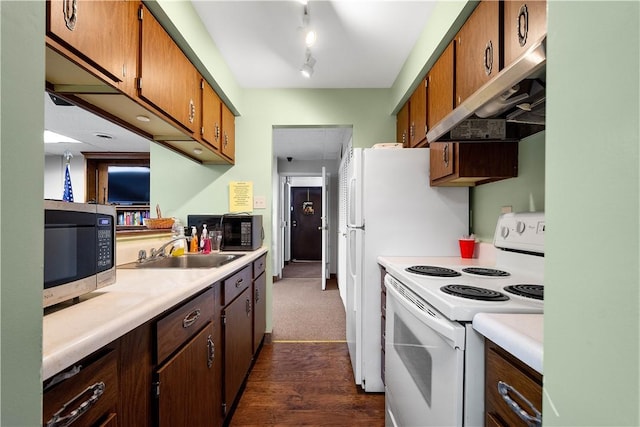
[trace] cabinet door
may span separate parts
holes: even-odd
[[[254,308],[253,313],[254,317],[253,330],[253,354],[257,352],[259,346],[263,339],[266,327],[266,274],[262,272],[254,281],[253,286]]]
[[[47,34],[51,37],[65,44],[86,61],[108,76],[116,82],[123,82],[128,75],[135,76],[135,62],[130,64],[130,57],[135,60],[136,46],[132,46],[130,37],[136,35],[130,30],[135,27],[136,22],[131,20],[131,2],[124,0],[115,1],[95,0],[51,0],[46,3],[48,7]]]
[[[548,3],[544,0],[506,0],[504,3],[504,62],[506,67],[546,34],[547,30],[546,20],[547,16],[546,7]]]
[[[450,176],[454,173],[454,159],[455,161],[454,152],[455,144],[450,142],[434,142],[430,144],[430,179],[432,183],[435,180]]]
[[[252,346],[252,325],[253,324],[251,286],[242,292],[237,298],[223,309],[224,361],[223,373],[224,377],[224,405],[228,410],[234,401],[250,367],[253,355]]]
[[[460,104],[484,84],[498,74],[500,68],[499,61],[500,44],[499,39],[499,16],[500,2],[496,1],[485,0],[481,1],[461,29],[456,38],[456,105]]]
[[[222,130],[221,151],[223,155],[233,161],[235,158],[235,117],[229,108],[222,102]]]
[[[419,146],[426,141],[426,136],[427,130],[426,126],[427,122],[427,97],[426,78],[418,86],[411,96],[409,110],[410,119],[409,136],[409,146],[412,148]]]
[[[452,41],[438,59],[429,72],[427,78],[427,129],[432,128],[449,113],[454,109],[454,48],[455,42]]]
[[[402,143],[403,147],[408,147],[409,141],[408,142],[409,116],[409,101],[407,101],[398,113],[397,116],[396,142]]]
[[[221,122],[221,100],[213,89],[206,80],[202,79],[202,104],[201,109],[202,113],[201,128],[201,136],[203,140],[215,149],[219,151],[220,147],[222,120]]]
[[[216,419],[216,409],[212,403],[215,399],[216,393],[216,384],[214,364],[218,362],[219,354],[216,354],[216,344],[213,340],[214,332],[212,323],[208,323],[205,328],[183,347],[180,351],[158,370],[157,375],[159,383],[158,404],[158,426],[163,427],[186,426],[203,426],[212,424],[212,420]]]
[[[198,72],[181,50],[146,7],[142,6],[141,23],[139,93],[140,97],[152,104],[175,120],[187,130],[193,133],[199,126],[199,113],[196,104],[200,98],[200,81]]]

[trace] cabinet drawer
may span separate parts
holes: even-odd
[[[253,262],[253,276],[254,280],[256,278],[265,271],[266,267],[266,255],[264,255],[259,258]]]
[[[251,285],[252,277],[252,266],[248,265],[240,271],[233,275],[223,281],[223,289],[224,295],[223,302],[223,306],[227,305],[241,293]]]
[[[523,426],[527,425],[514,411],[501,395],[498,389],[498,382],[506,383],[512,389],[507,392],[507,396],[529,415],[535,415],[529,404],[541,412],[542,408],[542,376],[496,345],[487,340],[486,349],[486,411],[488,415],[494,418],[497,424],[512,426]]]
[[[188,339],[195,334],[209,321],[213,318],[214,306],[214,294],[213,289],[210,289],[193,299],[183,304],[159,320],[156,325],[157,339],[157,359],[158,364],[171,354]]]
[[[117,369],[117,351],[112,349],[105,354],[90,357],[75,365],[82,367],[79,373],[53,386],[44,392],[43,401],[43,425],[65,425],[64,417],[70,417],[72,412],[84,405],[87,409],[81,412],[77,419],[73,424],[74,427],[101,425],[109,425],[108,420],[115,418],[119,388]],[[58,418],[58,424],[53,423],[54,418]]]

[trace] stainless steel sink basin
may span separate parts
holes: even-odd
[[[180,269],[201,268],[213,268],[222,266],[246,254],[231,254],[213,253],[211,254],[187,254],[176,257],[170,256],[142,262],[134,262],[121,265],[117,268],[132,269],[153,269],[176,268]]]

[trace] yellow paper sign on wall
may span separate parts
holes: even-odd
[[[251,212],[253,204],[253,183],[249,181],[231,181],[229,185],[229,212]]]

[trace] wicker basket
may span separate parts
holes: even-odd
[[[144,224],[147,228],[152,229],[171,229],[174,223],[174,218],[144,218]]]

